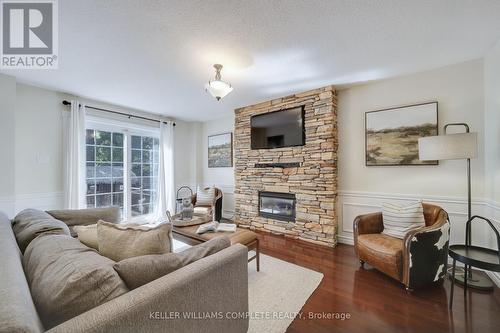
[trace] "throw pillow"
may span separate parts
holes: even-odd
[[[425,220],[423,212],[423,208],[421,200],[416,202],[408,203],[388,203],[390,202],[383,203],[382,208],[383,221],[384,229],[382,233],[394,237],[402,239],[411,230],[425,226]]]
[[[48,214],[61,221],[65,223],[69,228],[72,236],[76,237],[77,233],[73,230],[74,226],[79,225],[83,225],[96,224],[99,220],[103,220],[108,222],[119,223],[121,219],[121,212],[120,207],[115,207],[94,208],[84,209],[74,210],[76,209],[68,210],[55,210],[47,211]]]
[[[55,235],[45,234],[38,237],[29,244],[23,257],[23,265],[30,288],[32,297],[45,328],[48,329],[121,295],[129,291],[124,282],[113,268],[115,262],[98,254],[97,252],[82,244],[76,239],[68,235]]]
[[[207,256],[211,255],[231,245],[229,238],[225,237],[217,237],[206,242],[192,247],[179,253],[172,253],[160,255],[149,255],[125,259],[115,264],[114,268],[130,289],[134,289],[170,273],[180,268]]]
[[[196,199],[196,206],[212,206],[214,201],[215,195],[215,189],[214,187],[210,187],[205,189],[203,189],[200,187],[197,188]]]
[[[73,229],[77,234],[78,236],[78,240],[85,245],[92,248],[96,250],[99,250],[98,244],[97,233],[97,224],[90,224],[92,225],[80,226],[74,226]]]
[[[171,252],[171,224],[167,223],[162,223],[153,227],[140,225],[124,224],[119,224],[109,223],[101,220],[97,224],[97,235],[99,251],[101,254],[113,260],[118,261],[128,258],[152,254],[162,254]]]
[[[34,238],[35,239],[38,235],[46,233],[70,235],[70,231],[64,223],[54,218],[45,212],[33,209],[25,209],[16,215],[11,225],[19,247],[22,253]]]

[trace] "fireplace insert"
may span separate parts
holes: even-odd
[[[273,192],[259,192],[259,215],[263,217],[285,221],[295,221],[295,211],[296,199],[294,194],[283,193]]]

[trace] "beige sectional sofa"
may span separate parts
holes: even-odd
[[[46,245],[37,249],[50,248],[50,243],[58,239],[75,245],[65,224],[54,223],[52,216],[34,210],[20,217],[26,220],[35,215],[37,223],[47,223],[36,231],[34,237],[30,237],[32,230],[19,231],[19,227],[7,218],[6,214],[0,213],[0,332],[182,332],[246,332],[248,328],[248,318],[244,316],[248,311],[247,248],[241,245],[234,245],[192,263],[158,279],[132,290],[122,290],[118,296],[52,327],[44,327],[43,323],[47,323],[43,309],[36,309],[42,303],[39,297],[44,294],[39,292],[32,297],[29,281],[33,282],[33,260],[46,259],[42,250],[37,252],[36,243],[42,243]],[[99,218],[101,212],[109,217],[110,211],[77,211],[77,214]],[[84,248],[78,243],[77,248],[91,257],[100,256],[96,251]],[[36,277],[38,284],[43,277],[43,270],[38,270]],[[72,218],[72,213],[59,211],[64,215]],[[32,256],[27,260],[23,260],[23,253]],[[53,285],[46,287],[57,291]],[[103,257],[102,262],[111,260]]]

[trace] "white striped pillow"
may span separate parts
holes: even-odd
[[[425,226],[425,220],[423,210],[422,201],[416,201],[418,202],[406,203],[394,203],[386,202],[382,204],[382,212],[384,229],[382,233],[390,236],[402,239],[411,230]]]
[[[197,188],[196,199],[196,206],[212,206],[214,201],[215,195],[215,189],[216,188],[212,187],[205,189],[204,189],[200,187]]]

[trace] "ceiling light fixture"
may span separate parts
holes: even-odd
[[[214,64],[213,68],[214,67],[216,71],[215,80],[210,81],[206,84],[205,89],[208,92],[219,101],[231,92],[233,88],[230,84],[226,82],[221,80],[221,71],[223,67],[221,64]]]

